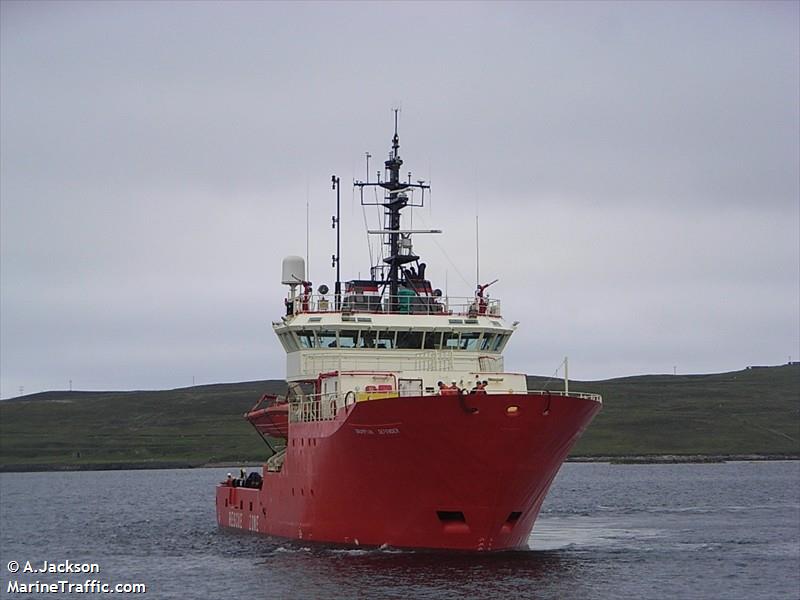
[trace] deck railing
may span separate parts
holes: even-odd
[[[602,396],[598,394],[582,392],[574,392],[543,390],[528,390],[527,394],[539,394],[544,395],[576,397],[578,398],[590,400],[602,403]]]
[[[354,391],[349,391],[343,394],[337,392],[309,395],[290,401],[289,418],[290,423],[329,421],[334,420],[339,416],[343,416],[347,410],[355,404],[357,396]],[[602,395],[590,393],[541,390],[529,390],[525,392],[519,392],[519,395],[542,395],[546,396],[579,398],[602,403]],[[508,390],[486,390],[487,395],[509,394]],[[439,396],[435,394],[423,394],[429,396]],[[469,393],[464,397],[471,397]]]
[[[355,395],[352,391],[343,396],[337,392],[306,395],[299,399],[292,400],[289,409],[289,421],[293,423],[300,422],[308,422],[327,421],[335,419],[338,414],[348,406],[355,403]]]
[[[500,299],[473,297],[450,297],[426,295],[405,295],[391,296],[387,294],[382,295],[354,294],[343,296],[338,307],[332,295],[302,294],[292,299],[286,299],[287,314],[322,313],[342,312],[344,314],[403,314],[426,315],[443,315],[460,317],[501,316]]]

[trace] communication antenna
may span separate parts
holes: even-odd
[[[479,219],[478,214],[476,214],[475,220],[476,254],[476,289],[480,287],[480,265],[479,242]]]
[[[336,191],[336,216],[332,218],[332,226],[337,230],[336,254],[332,257],[332,261],[336,267],[335,298],[335,308],[338,312],[341,304],[341,291],[340,268],[340,185],[340,178],[333,174],[331,178],[332,185],[332,189]]]
[[[310,227],[309,223],[310,219],[309,194],[310,196],[309,188],[309,184],[307,180],[306,191],[306,271],[307,275],[306,276],[309,281],[311,280],[310,271],[309,249],[310,245]]]

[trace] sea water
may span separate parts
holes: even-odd
[[[26,473],[0,474],[0,597],[89,597],[74,586],[145,584],[147,592],[121,597],[184,598],[517,598],[800,599],[800,465],[799,461],[664,465],[569,464],[562,466],[530,539],[530,550],[485,554],[342,548],[289,541],[219,530],[215,524],[214,487],[230,469]],[[63,593],[15,593],[20,584],[62,585]],[[62,572],[23,572],[45,564]]]

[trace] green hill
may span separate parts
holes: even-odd
[[[704,375],[652,375],[588,382],[570,382],[570,389],[598,393],[604,397],[604,406],[573,450],[575,456],[673,455],[738,455],[749,454],[772,455],[800,455],[800,365],[793,364],[776,367],[756,367],[734,372]],[[541,389],[544,378],[528,377],[528,389]]]
[[[46,392],[0,402],[0,469],[32,468],[193,466],[211,463],[260,462],[270,452],[241,415],[265,392],[282,393],[285,382],[267,381],[211,385],[163,391],[107,392]],[[570,381],[570,389],[603,394],[605,405],[574,450],[573,456],[688,455],[740,455],[744,454],[800,456],[800,364],[707,375],[654,375],[588,382]],[[531,375],[528,379],[529,389],[560,389],[563,383]]]
[[[54,466],[191,466],[216,462],[237,462],[243,459],[260,460],[270,452],[242,415],[266,392],[278,393],[285,391],[285,383],[278,380],[201,386],[165,391],[103,392],[47,392],[0,402],[0,464],[2,468],[49,465]]]

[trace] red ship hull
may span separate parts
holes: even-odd
[[[563,460],[600,407],[600,402],[584,398],[536,393],[451,396],[401,397],[356,403],[340,411],[333,420],[291,423],[285,462],[279,472],[264,470],[261,490],[220,484],[215,495],[218,525],[269,535],[337,544],[488,551],[525,547],[545,496]]]

